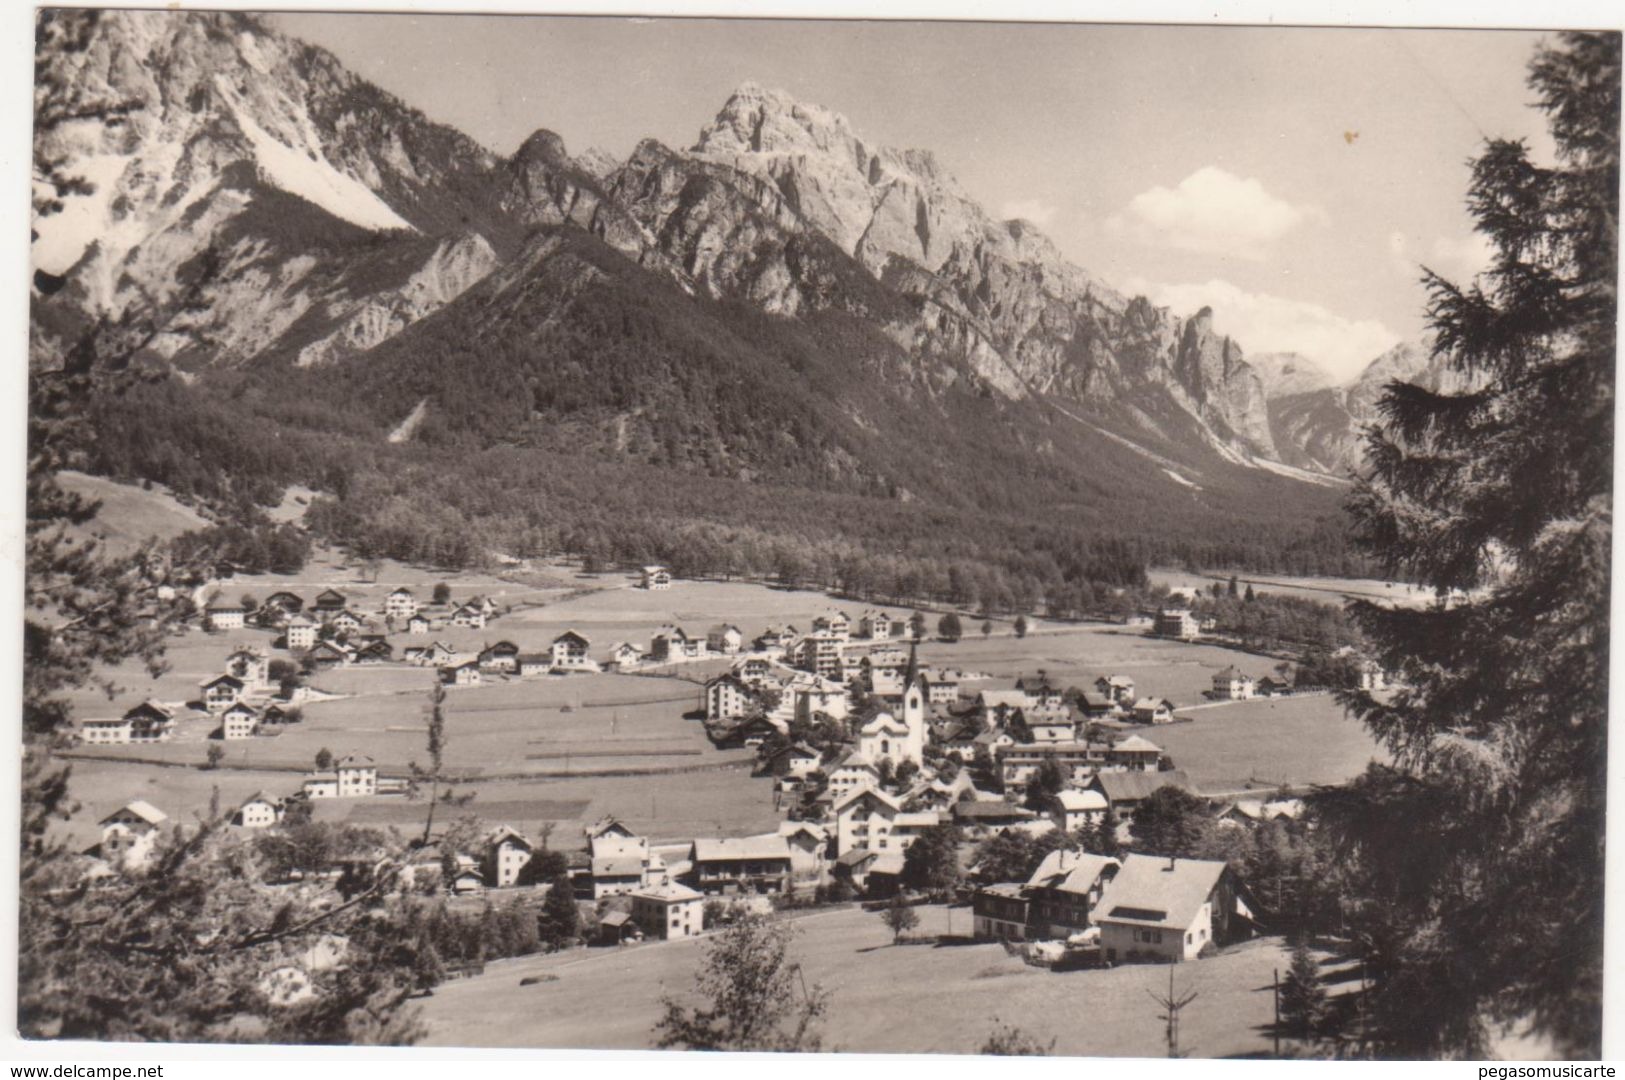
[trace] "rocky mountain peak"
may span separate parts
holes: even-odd
[[[571,163],[564,139],[556,133],[543,127],[531,134],[521,145],[514,155],[514,162],[523,165],[534,161],[556,167]]]

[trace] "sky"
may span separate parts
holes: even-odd
[[[1483,268],[1486,252],[1462,206],[1472,157],[1489,137],[1526,138],[1540,158],[1550,157],[1550,141],[1524,78],[1539,34],[1517,31],[1226,27],[299,13],[271,17],[281,29],[330,50],[359,74],[505,155],[542,126],[561,134],[572,153],[596,146],[622,158],[644,136],[687,148],[737,85],[752,80],[843,113],[866,142],[927,149],[993,215],[1031,219],[1074,262],[1118,287],[1186,313],[1211,305],[1217,330],[1234,336],[1249,353],[1299,351],[1348,380],[1386,348],[1423,332],[1422,264],[1458,280]]]

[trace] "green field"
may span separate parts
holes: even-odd
[[[1349,600],[1357,599],[1407,607],[1426,607],[1434,599],[1430,590],[1400,582],[1390,582],[1373,579],[1355,579],[1254,574],[1237,576],[1238,586],[1252,584],[1256,592],[1269,592],[1339,606]],[[1215,581],[1227,585],[1232,574],[1196,572],[1167,569],[1156,569],[1148,572],[1150,583],[1187,592],[1206,592]]]
[[[1246,788],[1340,783],[1360,773],[1372,759],[1386,760],[1386,755],[1360,722],[1346,714],[1328,694],[1297,698],[1267,699],[1228,703],[1189,712],[1190,721],[1148,728],[1140,731],[1173,757],[1177,766],[1188,772],[1199,790],[1210,792],[1238,791]]]
[[[802,917],[792,953],[804,965],[808,980],[822,983],[833,995],[824,1029],[826,1049],[854,1052],[976,1053],[998,1019],[1020,1026],[1065,1055],[1159,1057],[1166,1053],[1162,1022],[1146,991],[1166,991],[1169,967],[1126,966],[1107,971],[1053,972],[1028,966],[996,944],[894,946],[878,914],[845,909]],[[703,942],[692,940],[570,952],[490,964],[482,976],[442,985],[422,1005],[429,1045],[649,1049],[662,993],[687,997]],[[1264,1029],[1272,1017],[1271,972],[1287,967],[1285,951],[1276,939],[1261,939],[1173,969],[1178,991],[1195,990],[1200,997],[1181,1015],[1181,1048],[1196,1058],[1263,1053],[1271,1047]],[[969,933],[970,910],[921,907],[922,924],[915,934]],[[521,988],[520,979],[546,972],[557,979]]]
[[[166,541],[189,531],[205,527],[209,523],[195,511],[179,502],[164,487],[156,485],[151,489],[72,471],[58,473],[60,485],[68,491],[102,503],[97,517],[85,526],[75,526],[69,534],[77,538],[99,540],[107,554],[118,556],[130,554],[150,540]]]

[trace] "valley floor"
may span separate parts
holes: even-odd
[[[717,660],[675,665],[643,674],[498,679],[447,693],[447,765],[474,813],[532,832],[554,822],[561,837],[611,813],[660,842],[704,835],[744,835],[772,828],[778,817],[768,780],[750,776],[750,751],[715,749],[695,716],[703,681],[726,665]],[[1168,698],[1183,709],[1180,722],[1142,730],[1207,792],[1345,781],[1380,752],[1365,730],[1326,696],[1207,705],[1212,673],[1233,663],[1257,677],[1270,672],[1273,661],[1225,646],[1155,639],[1136,629],[1097,623],[1070,624],[1034,619],[1024,639],[1000,620],[985,637],[972,620],[960,642],[925,641],[920,662],[965,671],[968,691],[1042,671],[1061,685],[1091,686],[1101,674],[1128,674],[1143,693]],[[94,821],[132,798],[145,798],[178,820],[189,820],[216,796],[227,809],[260,789],[276,796],[294,791],[319,750],[370,755],[388,775],[423,761],[431,669],[386,665],[335,669],[314,675],[312,685],[336,696],[304,705],[304,719],[277,736],[224,742],[210,737],[217,724],[200,711],[183,710],[176,738],[160,745],[80,748],[72,788],[83,806],[68,830],[95,842]],[[514,609],[482,630],[443,629],[426,638],[390,633],[395,649],[439,639],[462,651],[507,638],[526,652],[541,651],[566,628],[588,635],[595,656],[622,640],[646,645],[655,629],[672,622],[698,632],[723,621],[738,625],[749,639],[774,623],[808,627],[813,616],[836,605],[856,612],[864,607],[815,594],[741,583],[679,581],[668,592],[637,589],[622,575],[585,575],[565,566],[521,574],[459,576],[448,580],[455,601],[488,594]],[[226,653],[242,641],[287,658],[267,630],[248,629],[215,634],[189,630],[170,647],[170,670],[155,680],[133,664],[116,672],[123,688],[114,700],[85,691],[74,702],[78,716],[116,715],[146,697],[180,704],[197,698],[198,682],[219,672]],[[223,596],[340,588],[359,610],[376,610],[391,587],[405,583],[425,597],[442,578],[426,570],[385,563],[372,581],[325,553],[295,578],[267,575],[231,581]],[[318,818],[408,828],[422,819],[423,802],[401,798],[319,801]],[[200,769],[210,746],[223,750],[219,769]]]

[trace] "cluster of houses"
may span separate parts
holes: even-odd
[[[250,645],[239,645],[227,656],[223,672],[200,682],[197,704],[217,724],[216,733],[221,739],[236,740],[279,734],[287,724],[298,720],[298,704],[309,691],[301,685],[284,695],[270,678],[270,657]],[[116,718],[88,718],[79,722],[78,739],[87,745],[139,744],[169,741],[175,733],[180,709],[148,698]]]

